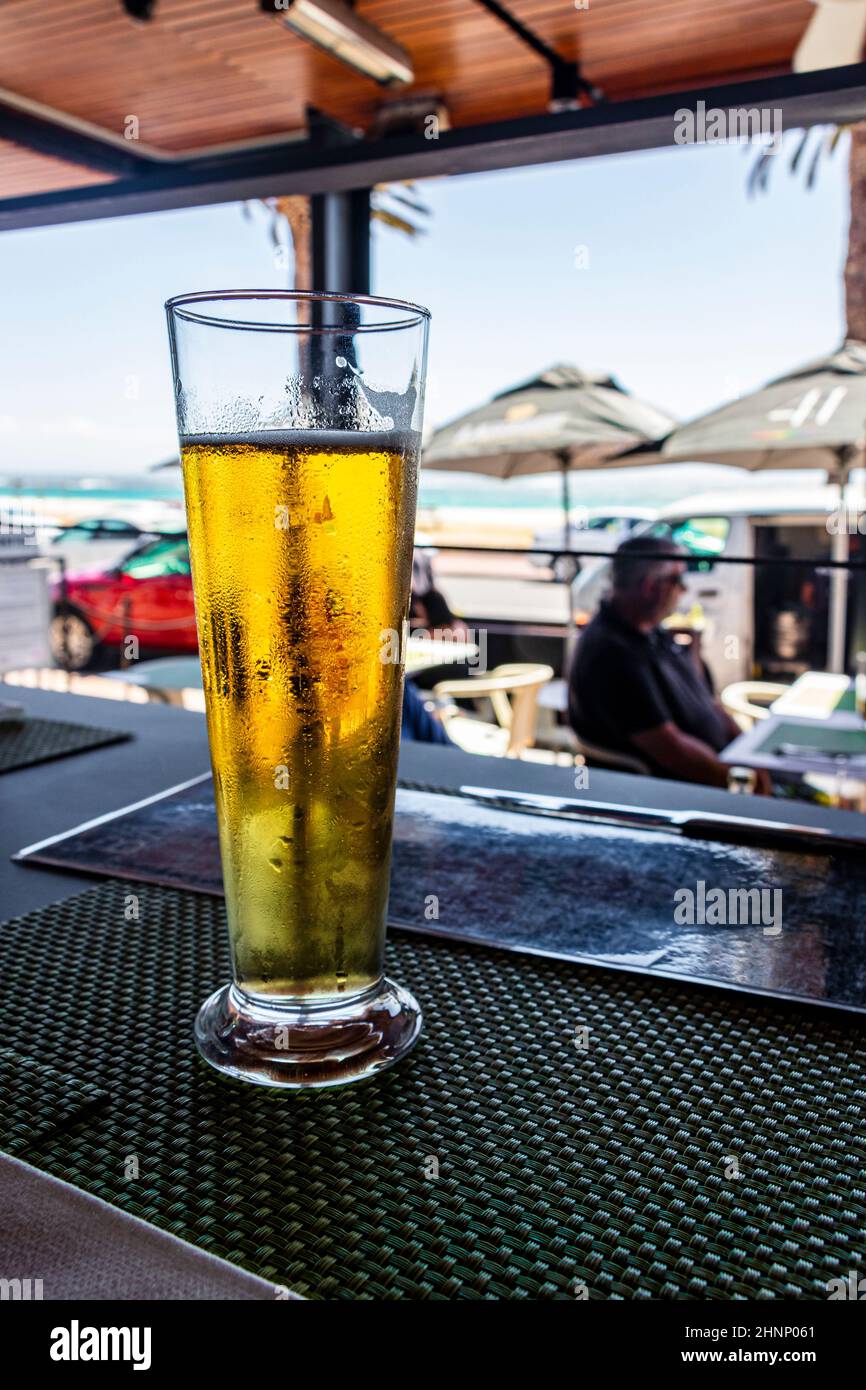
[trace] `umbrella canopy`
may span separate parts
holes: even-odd
[[[618,463],[698,461],[732,464],[749,470],[822,468],[837,477],[842,465],[850,467],[863,452],[866,435],[866,344],[847,340],[836,352],[776,379],[754,392],[678,427],[654,445],[632,449]]]
[[[497,394],[487,403],[437,430],[423,456],[424,467],[482,473],[501,478],[555,471],[598,468],[630,445],[657,437],[671,428],[671,417],[631,396],[608,374],[585,372],[571,365],[557,365],[522,383]]]
[[[733,464],[751,471],[766,469],[825,469],[840,487],[840,511],[845,517],[845,490],[850,469],[863,463],[866,440],[866,344],[849,339],[831,354],[777,378],[755,392],[678,427],[657,443],[630,449],[617,463],[709,462]],[[832,570],[828,666],[838,672],[844,668],[848,572],[842,568]],[[842,563],[849,558],[848,524],[839,524],[833,533],[832,558]]]

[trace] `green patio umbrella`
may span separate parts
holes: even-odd
[[[680,426],[654,444],[630,449],[617,463],[711,462],[735,465],[754,472],[766,469],[826,469],[829,480],[839,485],[841,522],[833,536],[832,559],[845,561],[849,554],[849,539],[845,517],[846,489],[851,468],[863,466],[866,441],[866,344],[849,340],[833,353],[774,380],[758,390]],[[832,570],[828,662],[831,670],[842,671],[844,664],[848,572],[844,569]]]
[[[556,472],[561,473],[565,549],[570,545],[570,505],[568,481],[570,471],[597,469],[608,464],[628,446],[656,438],[673,424],[670,416],[628,394],[610,374],[584,372],[572,365],[555,365],[528,380],[495,395],[490,401],[437,430],[421,456],[424,468],[480,473],[504,479],[523,475]]]

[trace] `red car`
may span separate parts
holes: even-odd
[[[145,652],[186,654],[198,651],[187,537],[183,535],[159,538],[139,547],[111,571],[81,573],[68,576],[64,587],[59,581],[53,589],[54,611],[51,627],[51,648],[58,666],[78,671],[89,665],[98,647],[121,648],[128,637],[138,638],[138,651],[127,654],[134,659]]]

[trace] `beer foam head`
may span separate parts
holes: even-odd
[[[396,429],[385,431],[268,428],[257,430],[186,434],[181,436],[182,447],[221,449],[236,447],[265,449],[283,453],[374,454],[378,453],[414,457],[420,449],[420,434],[416,431]]]

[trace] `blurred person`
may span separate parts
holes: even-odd
[[[639,757],[655,775],[726,788],[729,768],[717,755],[742,731],[715,696],[697,645],[682,645],[659,625],[674,612],[684,588],[686,551],[665,537],[633,537],[620,545],[612,558],[612,592],[580,637],[569,680],[569,720],[578,735],[602,748]],[[770,792],[769,776],[759,771],[755,790]]]
[[[409,632],[444,641],[467,642],[472,639],[467,625],[452,613],[445,597],[435,586],[435,580],[429,555],[416,547],[413,554],[412,583],[409,616]],[[440,680],[467,678],[478,671],[477,663],[461,659],[456,661],[446,660],[437,665],[407,675],[407,684],[416,684],[429,691]]]
[[[404,695],[402,711],[401,734],[402,741],[424,742],[451,746],[451,741],[442,723],[428,708],[424,700],[415,686],[407,680],[404,686]]]
[[[452,613],[444,596],[436,587],[430,557],[422,550],[416,548],[413,554],[411,595],[409,621],[411,631],[423,631],[430,635],[446,632],[461,640],[465,639],[468,630],[464,622]]]

